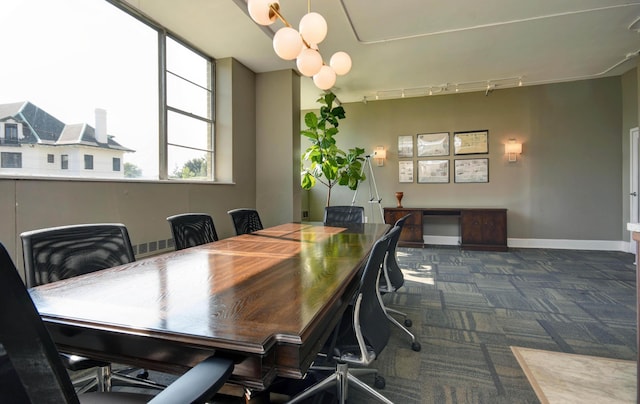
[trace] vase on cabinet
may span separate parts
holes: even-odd
[[[403,207],[402,204],[403,192],[396,192],[395,194],[397,201],[397,208],[401,208]]]

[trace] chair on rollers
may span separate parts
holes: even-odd
[[[30,297],[26,288],[4,246],[0,242],[0,343],[9,359],[2,361],[3,375],[10,375],[0,383],[0,401],[16,403],[114,403],[203,403],[212,398],[228,379],[235,365],[231,360],[212,356],[204,360],[184,374],[168,387],[155,395],[120,392],[93,392],[85,394],[78,394],[75,389],[55,345]]]
[[[22,241],[26,286],[32,287],[132,262],[135,258],[127,229],[122,223],[101,223],[99,224],[82,224],[48,228],[24,232],[20,236]],[[61,359],[67,369],[74,371],[96,368],[96,374],[73,379],[80,393],[96,387],[100,391],[110,391],[112,380],[116,380],[130,384],[160,389],[167,387],[147,379],[149,373],[142,369],[137,378],[126,374],[133,369],[112,372],[111,363],[75,355],[61,354]]]
[[[386,404],[393,403],[377,391],[355,376],[370,373],[376,374],[375,387],[384,388],[385,384],[384,378],[378,375],[375,369],[363,368],[370,365],[379,355],[387,344],[390,336],[390,329],[377,287],[378,278],[380,274],[382,263],[390,241],[401,229],[395,227],[375,243],[364,267],[354,302],[345,312],[340,323],[321,351],[325,354],[327,358],[335,363],[335,367],[331,368],[311,366],[310,372],[316,372],[331,369],[331,374],[292,398],[289,404],[298,403],[335,385],[338,401],[342,404],[348,399],[348,386],[355,387],[366,393],[370,398]],[[352,368],[351,365],[361,368]]]
[[[234,209],[227,212],[231,217],[233,222],[236,233],[236,235],[247,234],[251,233],[258,230],[262,230],[263,226],[258,212],[254,209],[242,208]]]
[[[325,209],[323,222],[326,224],[359,223],[364,223],[365,219],[364,208],[361,206],[327,206]]]
[[[397,262],[396,249],[404,223],[411,214],[408,214],[397,220],[394,227],[400,229],[390,241],[388,249],[384,260],[379,282],[379,290],[382,295],[395,292],[404,285],[404,276]],[[417,340],[414,334],[409,331],[406,327],[411,327],[412,321],[407,316],[407,314],[388,307],[383,304],[387,318],[395,325],[408,335],[411,339],[411,348],[415,351],[421,351],[421,345]],[[401,316],[404,320],[404,325],[400,324],[391,314]]]
[[[181,250],[187,248],[218,241],[218,236],[211,216],[203,213],[185,213],[171,216],[166,218],[170,225],[173,238],[176,250]]]

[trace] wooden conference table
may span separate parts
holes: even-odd
[[[389,227],[385,224],[365,224],[342,227],[325,226],[321,223],[290,223],[200,246],[143,259],[136,262],[32,288],[29,293],[60,350],[105,360],[166,372],[181,373],[212,354],[234,357],[236,365],[231,382],[250,390],[263,390],[278,376],[293,378],[302,377],[345,310],[359,282],[359,271],[374,243]]]

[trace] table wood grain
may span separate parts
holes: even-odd
[[[213,353],[234,358],[237,364],[231,380],[251,389],[263,390],[278,376],[301,378],[347,306],[359,280],[358,273],[374,243],[389,227],[384,224],[368,224],[337,227],[324,226],[320,223],[288,223],[249,234],[221,240],[213,243],[143,259],[136,262],[29,289],[31,296],[60,350],[156,370],[181,373]]]

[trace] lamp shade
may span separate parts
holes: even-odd
[[[330,65],[337,75],[344,75],[348,73],[351,69],[352,63],[350,56],[346,52],[340,51],[332,55],[330,61]]]
[[[325,19],[319,13],[311,12],[302,17],[299,24],[299,32],[307,43],[312,43],[317,44],[321,42],[325,39],[327,32],[327,24]]]
[[[253,20],[257,23],[261,25],[269,25],[273,23],[277,18],[276,14],[271,12],[270,5],[275,4],[279,9],[279,0],[248,0],[247,6],[249,14]]]
[[[522,152],[522,144],[520,143],[511,142],[506,144],[505,145],[505,153],[509,154],[513,154],[513,153],[517,154],[521,154]]]
[[[278,30],[274,36],[273,41],[273,46],[276,53],[280,58],[287,60],[293,60],[298,56],[302,47],[302,39],[298,31],[290,27],[283,27]]]
[[[311,49],[305,47],[302,51],[297,57],[296,64],[300,73],[307,77],[311,77],[319,72],[323,64],[322,58],[320,54],[317,50]]]
[[[327,90],[331,88],[335,84],[336,80],[336,74],[332,68],[328,66],[324,65],[317,74],[316,73],[313,77],[314,84],[320,89],[323,90]]]

